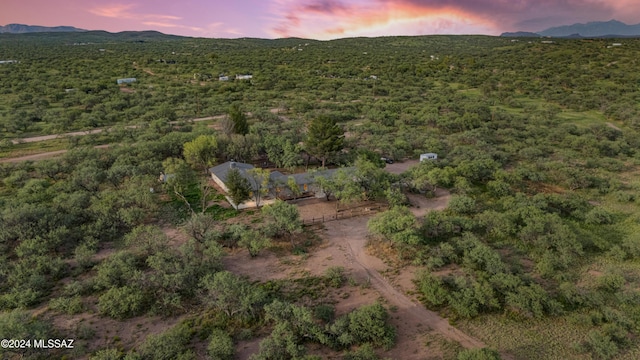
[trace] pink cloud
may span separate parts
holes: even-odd
[[[87,10],[92,14],[103,17],[125,19],[134,19],[138,18],[147,19],[172,20],[181,20],[181,17],[171,15],[138,13],[133,11],[137,6],[134,4],[108,4],[110,5],[98,6]]]
[[[474,33],[497,34],[503,31],[523,30],[538,31],[550,26],[587,21],[608,20],[614,17],[623,19],[637,17],[629,22],[636,22],[640,12],[640,1],[634,0],[381,0],[274,0],[272,11],[276,18],[269,29],[269,33],[278,37],[296,36],[322,38],[334,38],[338,36],[367,36],[400,34],[409,35],[435,33]]]

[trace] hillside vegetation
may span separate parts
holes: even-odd
[[[249,339],[263,339],[255,359],[312,359],[321,350],[349,358],[375,358],[394,345],[386,308],[377,302],[334,318],[333,309],[322,301],[341,278],[340,271],[288,281],[252,282],[224,270],[220,259],[229,248],[247,248],[254,257],[266,248],[305,253],[318,237],[308,228],[288,228],[276,208],[240,213],[222,206],[222,197],[203,183],[203,169],[229,159],[264,164],[294,172],[304,165],[354,166],[353,172],[325,182],[331,198],[344,203],[379,200],[388,202],[391,208],[369,220],[369,231],[398,267],[416,266],[415,291],[424,303],[496,350],[517,358],[637,358],[640,353],[640,211],[638,204],[640,152],[640,103],[639,40],[576,40],[510,39],[480,36],[358,38],[329,41],[240,39],[232,40],[179,38],[150,33],[111,34],[89,33],[0,36],[0,54],[17,63],[0,64],[0,153],[4,158],[39,150],[32,145],[11,142],[24,137],[109,127],[104,133],[54,141],[53,148],[70,150],[58,158],[43,161],[0,164],[0,339],[38,333],[40,337],[75,337],[83,342],[72,355],[98,358],[233,358],[234,344]],[[133,319],[158,316],[170,318],[172,328],[135,343],[92,333],[83,321],[116,321],[134,328]],[[406,195],[430,196],[440,187],[452,192],[449,208],[416,219],[406,208]],[[399,161],[437,152],[438,160],[420,164],[399,175],[383,172],[380,156]],[[316,127],[343,130],[344,140],[318,151]],[[184,233],[180,245],[166,235],[166,227],[180,227]],[[157,178],[162,171],[176,175],[174,180],[159,185]],[[191,119],[226,114],[223,119],[191,123]],[[37,359],[45,354],[32,349],[20,354]],[[134,77],[135,83],[117,86],[116,79]],[[75,319],[76,328],[64,327],[62,319]],[[253,75],[250,80],[234,80],[236,75]],[[110,144],[109,149],[94,149],[96,144]]]

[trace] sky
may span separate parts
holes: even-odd
[[[197,37],[234,38],[245,37],[271,38],[298,37],[322,40],[349,37],[370,36],[449,34],[478,34],[497,35],[506,31],[540,31],[552,26],[567,25],[579,22],[617,20],[632,24],[640,23],[640,0],[139,0],[135,1],[113,0],[0,0],[0,26],[12,23],[48,26],[73,26],[89,30],[124,31],[156,30],[164,33]]]

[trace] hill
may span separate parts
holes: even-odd
[[[29,33],[52,32],[83,32],[87,30],[77,28],[70,26],[57,26],[55,27],[37,26],[21,24],[9,24],[4,26],[0,26],[0,33],[12,33],[16,34]]]
[[[611,20],[606,22],[590,22],[585,24],[579,23],[565,26],[553,27],[537,33],[543,36],[560,37],[567,37],[575,34],[579,34],[584,37],[598,37],[621,36],[640,36],[640,24],[632,25],[628,25],[622,22],[615,20]]]

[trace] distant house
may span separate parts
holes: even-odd
[[[252,75],[246,74],[242,75],[236,75],[235,78],[237,80],[247,80],[252,79]]]
[[[218,80],[221,81],[229,81],[229,77],[227,76],[219,76]]]
[[[11,64],[19,62],[16,60],[0,60],[0,64]]]
[[[117,83],[118,85],[123,84],[127,84],[132,83],[137,81],[137,79],[135,78],[124,78],[120,79],[117,79]]]
[[[437,160],[437,154],[435,153],[426,153],[420,155],[420,162],[431,160]]]
[[[161,172],[159,177],[158,181],[162,183],[167,183],[170,179],[175,178],[176,175],[174,174],[166,174],[163,172]]]

